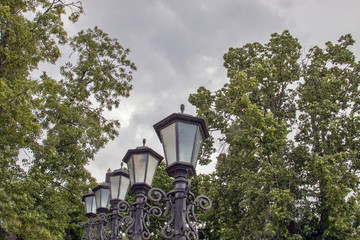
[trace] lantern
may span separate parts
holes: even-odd
[[[203,142],[209,135],[204,119],[195,117],[194,116],[183,113],[184,107],[182,104],[182,113],[175,113],[162,120],[154,125],[155,130],[163,146],[165,154],[168,176],[175,177],[182,174],[186,171],[185,176],[189,177],[195,174],[195,170],[198,158],[201,148]]]
[[[82,201],[84,202],[85,206],[85,215],[88,217],[95,217],[96,215],[96,209],[95,194],[92,192],[89,193],[84,195],[83,194]]]
[[[156,170],[161,161],[162,161],[163,157],[152,149],[145,146],[145,139],[144,141],[144,145],[135,149],[128,150],[123,160],[128,166],[131,185],[133,190],[140,187],[141,188],[150,189],[155,175]]]
[[[127,195],[130,184],[130,181],[128,172],[121,168],[122,169],[117,169],[110,173],[106,173],[106,179],[107,181],[110,185],[110,203],[115,204],[125,199]]]
[[[107,212],[109,207],[110,191],[109,186],[107,183],[104,183],[100,184],[94,188],[93,189],[94,194],[95,192],[96,207],[96,211],[99,212]]]

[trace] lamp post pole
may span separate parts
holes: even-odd
[[[89,215],[88,218],[87,223],[85,223],[86,235],[85,239],[88,240],[92,239],[93,230],[94,226],[94,217],[97,215],[93,214],[95,215]]]
[[[190,232],[187,236],[187,225],[192,225],[187,220],[187,200],[190,190],[189,182],[187,178],[195,175],[195,170],[202,143],[209,135],[204,119],[198,118],[184,113],[185,106],[181,104],[181,113],[174,113],[154,125],[154,128],[163,146],[167,165],[166,170],[169,176],[175,179],[173,184],[175,193],[174,196],[175,200],[174,221],[174,236],[175,240],[183,240],[191,234],[197,236],[197,232],[190,226]]]
[[[118,219],[119,212],[117,207],[118,201],[113,201],[111,205],[112,211],[111,218],[110,216],[111,222],[111,240],[115,240],[117,239],[119,223],[117,217]]]
[[[106,220],[106,215],[107,211],[99,211],[98,215],[99,217],[98,216],[97,231],[97,238],[95,239],[100,240],[104,240],[104,224]]]
[[[97,240],[104,240],[104,236],[105,234],[104,230],[104,226],[108,219],[107,214],[109,211],[108,207],[109,203],[110,193],[109,185],[107,183],[103,183],[93,188],[93,192],[95,193],[96,204],[97,208],[96,211],[98,215],[97,228]]]
[[[187,182],[186,178],[182,176],[177,176],[179,177],[176,177],[173,184],[175,192],[175,223],[174,230],[175,228],[174,236],[175,240],[185,240],[186,221],[185,217],[186,211],[186,190]]]
[[[80,223],[79,226],[85,228],[85,233],[84,237],[86,240],[90,240],[92,239],[93,231],[95,226],[95,222],[94,219],[96,216],[96,211],[95,194],[92,192],[89,193],[84,195],[83,194],[82,200],[85,204],[85,215],[88,219],[86,223]]]
[[[152,149],[146,146],[145,147],[146,141],[144,138],[143,142],[143,146],[128,150],[128,151],[124,157],[123,160],[127,165],[129,169],[129,173],[131,185],[131,190],[135,192],[135,203],[133,204],[134,214],[134,227],[133,232],[134,236],[134,240],[141,240],[145,235],[146,239],[150,238],[150,233],[145,225],[145,221],[144,210],[146,206],[147,199],[146,194],[151,187],[155,174],[155,172],[163,157]]]
[[[136,194],[134,206],[135,207],[134,220],[135,220],[134,225],[134,240],[141,240],[142,238],[143,227],[144,217],[144,210],[146,202],[146,198],[145,193],[146,195],[146,190],[144,189],[137,189],[133,191],[136,193]]]
[[[123,217],[120,213],[120,208],[119,204],[124,203],[130,185],[130,181],[128,172],[123,169],[123,164],[121,164],[121,168],[117,169],[112,172],[106,174],[106,180],[110,185],[110,201],[112,212],[110,216],[111,226],[111,240],[116,240],[120,239],[120,230],[123,230]],[[121,206],[126,207],[126,203]]]

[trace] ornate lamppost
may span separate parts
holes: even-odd
[[[97,232],[97,240],[102,240],[107,239],[106,234],[107,234],[108,220],[107,214],[109,211],[109,205],[110,191],[109,186],[107,183],[103,183],[99,185],[92,189],[95,194],[96,210],[98,216],[96,224]]]
[[[174,178],[173,189],[167,193],[158,188],[151,188],[156,169],[164,157],[145,145],[145,139],[142,146],[128,151],[122,161],[127,164],[128,172],[122,168],[106,175],[107,184],[102,184],[93,189],[96,194],[90,193],[84,196],[85,208],[88,221],[84,226],[86,230],[83,239],[89,240],[98,239],[123,239],[123,233],[130,239],[138,240],[151,238],[148,219],[150,214],[156,217],[169,216],[169,220],[165,222],[161,230],[162,237],[166,239],[182,240],[199,238],[196,225],[198,221],[194,211],[197,204],[203,211],[211,208],[211,202],[208,197],[201,195],[197,197],[190,191],[190,182],[188,178],[194,175],[200,150],[203,142],[209,135],[204,119],[196,117],[183,113],[185,107],[181,105],[181,113],[172,114],[153,126],[163,146],[166,160],[166,170],[169,176]],[[136,195],[135,202],[130,205],[125,200],[130,185]],[[152,206],[147,201],[156,202],[165,201],[165,205],[162,209],[158,205]],[[95,222],[94,203],[96,202],[97,219]],[[110,205],[112,210],[111,214],[108,214]],[[129,213],[123,217],[121,213]]]
[[[145,146],[145,139],[143,142],[143,146],[128,151],[122,161],[127,164],[129,171],[131,186],[131,190],[135,192],[135,201],[133,205],[133,213],[131,217],[134,219],[133,224],[134,225],[130,225],[130,231],[131,232],[127,231],[127,235],[131,237],[135,240],[148,239],[150,238],[150,232],[147,227],[145,222],[146,218],[144,215],[144,210],[147,206],[147,201],[146,194],[151,187],[155,174],[156,169],[160,163],[162,161],[163,157],[150,148]]]
[[[109,227],[111,231],[109,239],[114,240],[119,239],[120,234],[124,230],[123,226],[124,218],[121,214],[120,208],[124,210],[128,209],[129,207],[125,201],[130,185],[130,181],[128,172],[124,170],[121,165],[121,169],[117,169],[110,173],[106,173],[106,180],[110,185],[110,202],[112,213],[110,216],[111,226]]]
[[[83,239],[95,239],[94,236],[95,226],[95,222],[94,218],[96,217],[96,205],[95,194],[92,192],[90,192],[82,197],[82,201],[84,202],[85,206],[85,215],[88,219],[86,223],[80,223],[80,226],[85,228],[84,229],[86,230],[83,236]]]

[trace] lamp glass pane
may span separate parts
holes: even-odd
[[[96,199],[94,195],[92,198],[92,212],[95,213],[96,213]]]
[[[184,123],[182,122],[178,122],[178,130],[179,150],[179,161],[184,162],[191,163],[192,159],[192,154],[194,146],[195,136],[196,138],[197,127],[196,125]]]
[[[121,179],[120,188],[119,199],[124,200],[125,200],[130,184],[130,179],[126,177],[122,176]]]
[[[148,166],[146,181],[146,183],[150,185],[151,187],[153,180],[154,176],[156,171],[156,169],[158,165],[158,160],[156,159],[151,155],[149,155]]]
[[[160,134],[161,134],[162,141],[165,154],[166,158],[167,165],[169,165],[175,162],[177,158],[176,151],[176,130],[175,128],[176,124],[174,123],[161,130]]]
[[[128,172],[129,170],[129,175],[131,184],[134,184],[135,183],[134,174],[133,158],[132,156],[131,158],[127,163],[127,165],[129,169]]]
[[[134,154],[134,159],[135,177],[135,183],[141,182],[145,182],[145,175],[147,159],[148,154],[136,154],[135,156]]]
[[[111,176],[110,179],[111,198],[112,199],[117,199],[119,194],[120,175],[114,175],[116,176]]]
[[[195,142],[195,147],[192,161],[192,165],[193,165],[195,169],[197,164],[197,163],[201,147],[202,143],[203,143],[203,139],[202,135],[200,131],[200,128],[197,129],[197,134]]]
[[[101,189],[97,189],[95,192],[96,205],[96,209],[102,206],[100,205],[101,199]]]
[[[110,200],[110,193],[109,191],[109,196],[108,201],[106,207],[108,209],[112,208],[111,207]]]
[[[106,208],[108,207],[110,194],[110,189],[106,188],[102,188],[101,191],[102,191],[101,196],[101,207]]]

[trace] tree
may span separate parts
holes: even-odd
[[[63,0],[5,0],[0,3],[0,227],[4,236],[20,239],[61,239],[74,228],[75,223],[79,221],[82,211],[81,197],[95,181],[85,167],[89,160],[93,159],[96,152],[117,135],[118,121],[105,118],[103,114],[104,110],[118,107],[121,97],[128,97],[131,90],[132,71],[136,70],[136,65],[127,58],[129,51],[97,27],[81,31],[75,36],[68,38],[62,18],[67,15],[72,22],[76,22],[83,11],[80,1],[75,2]],[[34,73],[41,63],[55,64],[60,57],[62,46],[70,46],[73,51],[71,60],[60,68],[60,79],[55,79],[45,72],[37,77]],[[29,154],[23,160],[19,158],[22,152]]]
[[[210,239],[356,239],[359,234],[360,224],[359,219],[360,125],[360,64],[350,49],[354,42],[351,35],[342,36],[337,43],[327,42],[325,49],[315,46],[302,56],[300,43],[287,30],[280,34],[273,34],[267,44],[249,43],[240,48],[231,48],[224,56],[224,62],[229,80],[222,88],[213,93],[203,87],[189,97],[189,101],[196,106],[198,115],[206,119],[208,125],[212,131],[220,131],[222,135],[220,141],[227,145],[227,150],[218,155],[216,171],[205,184],[210,187],[208,194],[214,202],[213,208],[206,213],[207,221],[207,235]]]

